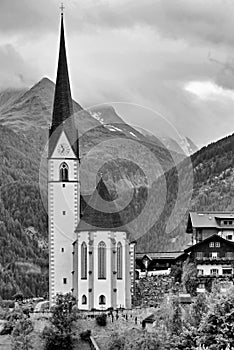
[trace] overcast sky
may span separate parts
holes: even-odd
[[[85,107],[96,104],[115,102],[135,103],[159,112],[183,135],[189,136],[199,147],[234,132],[234,0],[64,0],[66,41],[73,98]],[[11,87],[31,86],[45,76],[55,81],[59,34],[59,12],[60,0],[0,0],[0,88]],[[124,119],[151,130],[157,130],[157,119],[141,117],[141,113],[123,115]]]

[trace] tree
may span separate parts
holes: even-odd
[[[73,305],[75,304],[75,300],[72,294],[68,293],[64,295],[62,294],[58,294],[56,298],[56,303],[54,307],[53,305],[52,311],[51,324],[56,327],[61,334],[66,333],[70,333],[73,322],[76,320],[76,313],[74,312]]]
[[[172,313],[173,313],[171,325],[171,334],[176,335],[180,335],[182,330],[182,312],[178,297],[174,297],[172,301],[172,308],[173,306]]]
[[[181,283],[182,273],[183,273],[182,264],[181,262],[176,262],[176,264],[173,264],[171,267],[170,276],[174,277],[174,282],[178,282]]]
[[[69,293],[65,294],[67,295],[58,294],[56,298],[56,303],[52,309],[52,315],[50,319],[50,326],[45,327],[42,334],[42,338],[44,341],[44,346],[46,350],[68,350],[73,349],[73,337],[72,328],[73,322],[77,319],[76,312],[73,308],[75,301],[74,297]]]
[[[234,347],[234,288],[230,288],[227,292],[213,298],[211,297],[209,301],[207,314],[203,318],[200,325],[199,330],[199,345],[203,345],[207,347],[211,350],[224,350],[227,346]]]
[[[198,282],[197,277],[197,272],[196,265],[193,263],[186,261],[183,266],[182,282],[184,287],[187,292],[194,296],[196,295],[196,290]]]
[[[201,321],[204,314],[206,314],[208,310],[207,301],[208,303],[206,295],[204,293],[200,293],[194,300],[193,304],[191,306],[191,322],[194,327],[199,327]]]

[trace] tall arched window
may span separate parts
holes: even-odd
[[[86,295],[83,295],[82,298],[82,304],[87,304],[87,299]]]
[[[67,163],[63,162],[60,166],[60,181],[68,181],[69,178],[68,173],[69,175],[68,167]]]
[[[83,242],[81,246],[81,279],[87,279],[87,246],[85,242]]]
[[[98,246],[98,279],[106,279],[106,246],[104,242],[102,241],[101,241]]]
[[[99,305],[105,305],[106,303],[106,299],[104,295],[100,295],[99,300]]]
[[[122,244],[119,242],[117,246],[117,279],[122,279]]]

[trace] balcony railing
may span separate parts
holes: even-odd
[[[221,257],[198,257],[194,258],[197,260],[204,261],[216,260],[217,261],[232,261],[234,260],[234,256],[232,257],[228,257],[225,256]]]

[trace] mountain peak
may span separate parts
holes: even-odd
[[[45,89],[50,89],[54,90],[55,85],[54,82],[52,82],[49,78],[45,77],[42,78],[42,79],[31,87],[29,91],[34,91],[40,89],[38,90]]]

